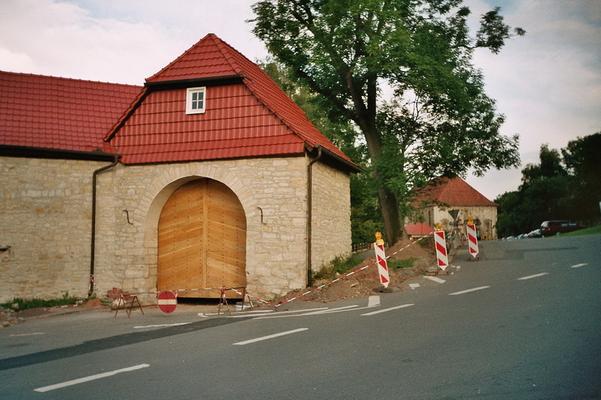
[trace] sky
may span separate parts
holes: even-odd
[[[101,81],[142,85],[145,79],[158,71],[209,32],[213,32],[252,60],[264,59],[268,53],[262,42],[252,34],[252,0],[99,0],[0,0],[0,70]],[[519,134],[522,167],[489,172],[483,177],[468,175],[467,181],[491,200],[504,192],[516,190],[520,184],[521,170],[527,163],[537,162],[540,145],[547,144],[552,148],[562,148],[571,140],[601,131],[601,0],[464,0],[472,11],[474,29],[480,15],[498,5],[508,25],[525,29],[527,35],[510,40],[497,56],[485,50],[476,50],[473,63],[484,73],[487,94],[496,100],[498,111],[506,116],[506,121],[501,130],[504,135]]]

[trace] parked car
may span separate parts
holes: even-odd
[[[559,233],[563,233],[570,232],[581,228],[578,223],[566,220],[551,220],[542,222],[540,229],[542,236],[548,236],[555,235]]]
[[[535,229],[528,233],[527,236],[529,238],[539,238],[542,236],[541,229]]]

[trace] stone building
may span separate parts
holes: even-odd
[[[441,177],[432,181],[427,185],[414,193],[412,205],[415,211],[411,218],[412,222],[422,222],[430,226],[441,224],[444,231],[451,231],[455,223],[464,230],[468,218],[472,217],[477,227],[480,239],[485,240],[492,240],[497,238],[496,230],[497,216],[497,205],[491,201],[459,177]]]
[[[153,301],[156,290],[179,290],[179,297],[216,297],[220,287],[246,287],[254,295],[271,296],[306,286],[312,270],[351,250],[349,175],[358,167],[309,122],[305,115],[260,68],[213,34],[209,34],[156,74],[147,79],[143,87],[35,75],[0,72],[0,302],[16,297],[56,297],[67,293],[81,297],[93,292],[101,296],[114,287],[141,294],[146,303]]]

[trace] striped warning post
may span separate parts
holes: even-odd
[[[384,248],[384,244],[374,243],[374,248],[377,261],[379,277],[380,282],[386,289],[391,281],[390,280],[388,268]]]
[[[473,224],[469,224],[469,222],[466,226],[467,228],[468,244],[468,248],[469,254],[473,256],[475,258],[478,256],[479,252],[477,233],[476,226]]]
[[[445,232],[441,230],[434,231],[434,240],[438,266],[444,271],[448,266],[448,258],[446,245]]]

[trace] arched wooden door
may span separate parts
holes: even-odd
[[[225,184],[205,178],[186,183],[174,192],[163,207],[158,224],[158,262],[157,287],[159,291],[165,290],[188,289],[177,294],[181,297],[204,298],[219,298],[219,290],[206,290],[206,288],[235,287],[244,287],[246,283],[245,263],[246,259],[246,220],[244,211],[236,195]],[[235,292],[228,292],[228,297],[236,297]],[[203,289],[195,292],[189,289]]]

